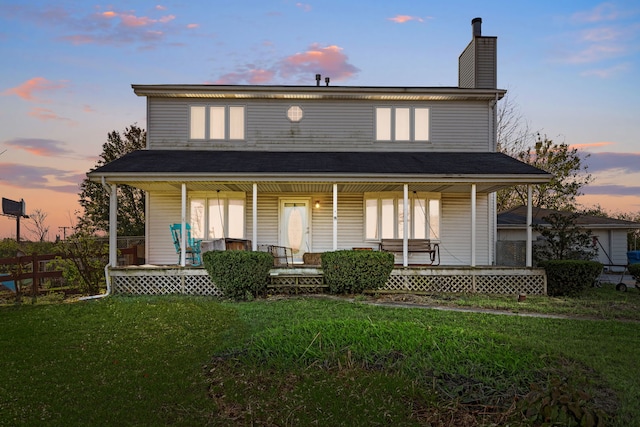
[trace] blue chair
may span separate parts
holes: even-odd
[[[201,239],[192,239],[190,224],[186,223],[186,233],[187,237],[186,242],[186,258],[192,266],[197,266],[201,265],[201,251],[200,247]],[[181,234],[182,224],[179,223],[175,224],[171,224],[170,228],[176,253],[178,254],[178,265],[180,261],[182,233]]]

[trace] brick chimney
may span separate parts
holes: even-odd
[[[462,88],[497,89],[497,37],[493,36],[489,37],[482,35],[481,27],[482,19],[478,17],[471,20],[472,28],[472,40],[459,57],[459,81],[458,86]]]

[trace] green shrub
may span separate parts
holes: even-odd
[[[214,283],[223,293],[227,297],[236,300],[245,300],[255,297],[265,289],[268,280],[269,272],[273,265],[273,256],[267,252],[233,251],[210,251],[203,254],[204,265],[210,277]]]
[[[374,290],[384,286],[388,279],[394,264],[394,257],[392,253],[376,251],[367,251],[341,250],[340,251],[328,252],[323,253],[321,257],[325,280],[332,293],[347,294],[354,294],[361,293],[365,290]]]
[[[628,266],[628,270],[629,272],[638,283],[640,283],[640,264],[632,264]]]
[[[594,261],[574,260],[549,260],[541,264],[545,269],[547,276],[547,292],[549,296],[576,296],[581,294],[584,290],[593,285],[602,271],[602,264]]]

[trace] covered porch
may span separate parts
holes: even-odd
[[[199,239],[225,237],[240,238],[250,242],[250,250],[273,245],[289,247],[294,250],[293,269],[273,269],[271,286],[278,286],[288,281],[321,287],[322,272],[303,268],[303,255],[345,249],[382,250],[383,239],[393,239],[397,266],[386,288],[390,291],[506,292],[543,293],[546,287],[539,271],[532,269],[531,233],[528,237],[526,269],[503,269],[495,263],[496,222],[495,192],[501,188],[522,184],[530,185],[549,181],[549,174],[500,153],[383,152],[233,152],[162,150],[143,150],[129,154],[89,173],[89,178],[101,182],[110,195],[110,275],[116,291],[127,292],[145,288],[151,293],[190,293],[217,294],[204,270],[190,267],[187,262],[186,226],[191,222],[191,230],[199,228]],[[124,184],[144,190],[147,195],[145,257],[149,266],[136,269],[116,268],[117,187]],[[429,253],[414,253],[416,239],[438,248],[438,265],[425,266]],[[177,222],[184,236],[175,249],[168,229]],[[523,282],[514,288],[512,282]]]

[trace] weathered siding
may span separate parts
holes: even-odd
[[[150,97],[148,108],[149,147],[153,149],[271,150],[348,151],[358,150],[431,151],[460,151],[467,152],[491,150],[491,123],[492,113],[487,102],[472,102],[460,103],[449,101],[413,103],[391,102],[362,102],[304,101],[298,102],[271,100],[226,100],[219,105],[246,105],[246,141],[203,141],[189,140],[189,105],[214,105],[200,100]],[[430,141],[400,142],[375,141],[375,110],[376,106],[404,107],[417,106],[430,108]],[[304,118],[298,124],[287,120],[286,111],[290,105],[298,105],[304,110]]]
[[[475,57],[476,57],[474,40],[472,40],[459,57],[459,81],[458,86],[462,88],[471,88],[475,87]]]
[[[459,57],[459,87],[464,88],[470,88],[493,89],[497,88],[497,37],[474,37],[474,38]]]
[[[475,39],[477,43],[476,54],[477,67],[476,74],[476,88],[491,89],[497,87],[497,75],[496,70],[497,54],[496,50],[497,38],[493,37],[484,37]]]

